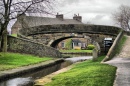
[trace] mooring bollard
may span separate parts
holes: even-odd
[[[93,56],[92,60],[95,61],[97,60],[98,55],[98,51],[95,47],[93,50]]]

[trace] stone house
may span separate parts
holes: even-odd
[[[24,14],[20,16],[12,27],[12,34],[17,34],[19,29],[23,28],[27,28],[32,27],[43,25],[47,25],[62,24],[83,24],[82,21],[82,17],[78,15],[74,15],[73,19],[64,19],[64,15],[62,14],[58,14],[58,12],[55,18],[45,17],[32,16],[28,16],[25,14]]]
[[[86,47],[86,43],[84,42],[79,39],[72,39],[72,49],[85,49]]]
[[[67,39],[60,42],[57,47],[58,49],[66,49],[67,50],[68,49],[68,44],[69,44],[69,47],[70,47],[69,49],[86,49],[88,44],[91,44],[89,42],[88,39],[85,39],[85,38],[71,38],[71,39]],[[70,42],[68,43],[68,42]],[[67,46],[66,46],[67,45]]]

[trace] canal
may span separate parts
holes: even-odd
[[[74,63],[79,61],[83,61],[88,59],[92,59],[92,56],[74,56],[71,58],[66,58],[64,62],[56,64],[52,66],[50,66],[41,70],[37,71],[33,72],[35,73],[25,74],[21,76],[17,77],[2,81],[0,81],[0,86],[33,86],[34,85],[34,81],[38,79],[40,79],[40,78],[52,73],[68,66]]]

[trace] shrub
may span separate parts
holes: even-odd
[[[88,51],[89,50],[93,50],[95,47],[95,46],[91,44],[87,46]]]

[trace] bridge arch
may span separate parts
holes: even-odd
[[[53,41],[50,45],[52,47],[56,48],[59,43],[64,40],[70,38],[84,38],[84,36],[80,36],[82,35],[78,36],[68,36],[59,38]]]

